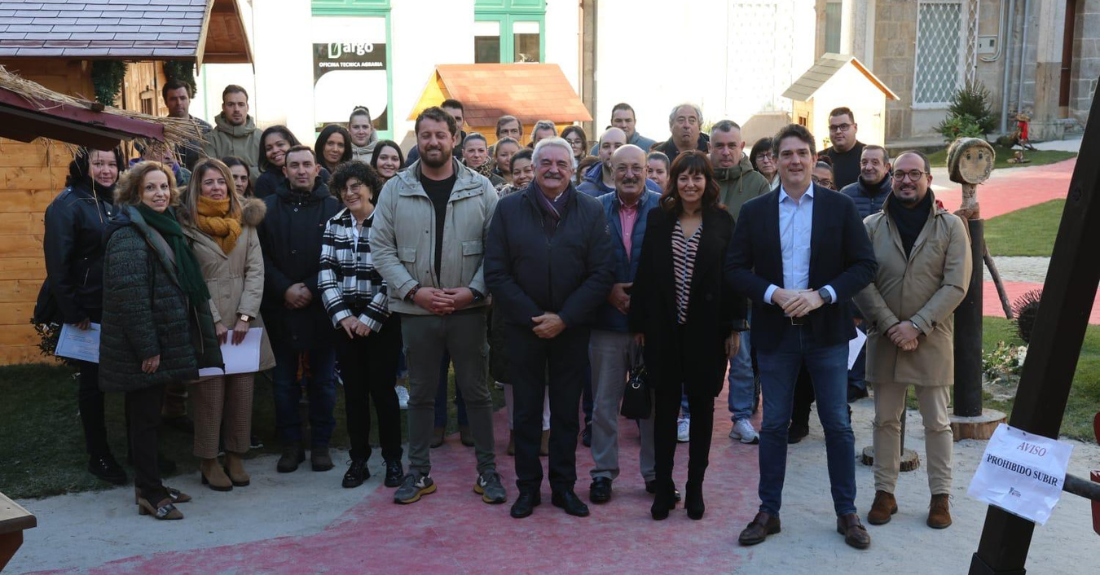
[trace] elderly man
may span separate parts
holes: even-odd
[[[754,170],[744,151],[745,142],[742,138],[740,125],[730,120],[721,120],[713,126],[710,133],[710,157],[720,192],[720,199],[736,222],[744,202],[770,192],[770,186],[765,178]],[[729,437],[745,444],[756,444],[760,439],[750,420],[753,412],[755,396],[755,380],[751,358],[751,337],[748,331],[742,331],[738,352],[730,359],[728,401],[728,407],[733,425]],[[684,411],[686,420],[689,412]]]
[[[609,128],[599,139],[597,156],[600,161],[589,169],[585,175],[585,180],[577,187],[578,191],[595,197],[599,197],[612,192],[616,190],[615,178],[610,160],[615,151],[627,144],[627,137],[625,132],[618,128]],[[656,183],[649,179],[645,179],[645,188],[660,194],[661,190]]]
[[[530,144],[528,146],[532,148],[541,140],[543,139],[556,137],[558,135],[556,126],[550,120],[541,120],[536,123],[532,129],[532,135]]]
[[[598,310],[591,335],[589,351],[594,399],[592,443],[593,468],[591,472],[590,501],[603,504],[611,499],[613,480],[619,475],[618,440],[619,407],[622,401],[629,372],[640,352],[628,330],[627,314],[630,307],[630,293],[637,270],[649,211],[658,208],[660,195],[645,189],[646,155],[641,148],[628,144],[618,149],[610,158],[616,186],[615,192],[600,197],[611,238],[614,281],[610,294]],[[653,422],[652,418],[640,420],[641,444],[639,461],[640,471],[648,489],[654,489],[655,472]]]
[[[829,112],[829,135],[832,146],[822,152],[832,160],[834,175],[833,180],[837,190],[857,181],[861,171],[860,163],[865,145],[857,140],[858,126],[855,121],[853,112],[848,107],[839,107]]]
[[[647,152],[658,142],[643,136],[636,131],[636,115],[634,110],[630,104],[623,102],[617,104],[612,108],[611,119],[611,125],[622,130],[625,134],[627,139],[627,143],[634,145]],[[598,143],[591,147],[590,155],[597,155],[599,148]]]
[[[555,137],[541,140],[534,150],[535,179],[525,191],[504,197],[496,208],[486,244],[485,280],[495,300],[495,313],[503,313],[513,380],[515,460],[519,494],[510,512],[515,519],[529,516],[541,501],[542,466],[539,460],[543,398],[548,383],[551,410],[549,472],[553,504],[573,516],[588,516],[588,507],[575,495],[578,406],[588,364],[589,328],[597,310],[605,300],[612,286],[611,246],[603,208],[597,200],[577,192],[571,183],[573,172],[572,148],[564,139]]]
[[[204,136],[206,141],[203,147],[203,152],[206,156],[220,159],[229,156],[239,157],[248,165],[251,179],[255,181],[260,175],[255,163],[260,147],[260,138],[262,131],[258,129],[249,113],[249,95],[243,87],[236,85],[229,85],[222,92],[222,111],[215,119],[215,128]]]
[[[929,188],[932,180],[928,158],[918,152],[905,152],[897,158],[892,176],[894,188],[881,211],[864,219],[879,266],[874,280],[854,299],[866,318],[868,337],[867,380],[874,385],[875,416],[873,433],[875,498],[867,518],[872,525],[887,524],[898,509],[894,494],[900,466],[900,424],[909,385],[914,385],[924,426],[931,500],[926,523],[939,530],[952,525],[948,502],[952,484],[952,435],[948,409],[954,372],[953,312],[964,298],[970,282],[972,260],[969,237],[963,220],[938,206]]]
[[[708,138],[701,130],[703,118],[701,108],[693,103],[683,103],[674,107],[669,117],[669,125],[671,136],[669,140],[659,145],[656,150],[665,153],[673,162],[681,152],[696,149],[705,153],[709,151]]]

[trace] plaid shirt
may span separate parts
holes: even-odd
[[[358,319],[375,332],[379,331],[390,314],[386,283],[373,264],[370,245],[371,225],[373,221],[373,214],[364,221],[361,235],[356,242],[354,217],[345,208],[328,221],[322,240],[318,286],[321,292],[322,301],[335,327],[339,327],[340,321],[359,312]]]

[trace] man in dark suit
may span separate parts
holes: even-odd
[[[782,129],[773,139],[781,183],[778,189],[744,204],[726,260],[726,279],[733,289],[753,300],[751,336],[758,355],[764,402],[759,456],[761,505],[759,513],[738,538],[742,545],[755,545],[780,530],[779,516],[786,463],[788,423],[791,416],[794,388],[800,366],[804,362],[812,377],[820,417],[825,433],[829,475],[839,531],[850,546],[866,549],[871,539],[861,524],[855,508],[854,439],[846,409],[848,340],[855,336],[851,315],[851,298],[872,281],[877,266],[871,244],[853,201],[845,195],[811,184],[815,153],[814,138],[805,127],[792,124]]]

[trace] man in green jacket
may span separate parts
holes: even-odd
[[[731,120],[722,120],[713,126],[710,133],[709,155],[715,171],[715,177],[720,189],[720,200],[736,221],[745,202],[770,191],[770,187],[764,176],[753,170],[751,163],[744,153],[744,143],[739,125]],[[730,360],[728,406],[734,424],[729,437],[745,444],[755,444],[759,442],[758,434],[750,422],[755,396],[755,384],[750,355],[751,347],[749,332],[745,331],[742,335],[737,354]]]
[[[215,119],[215,128],[204,136],[203,153],[209,157],[220,159],[230,156],[240,157],[248,166],[253,183],[260,175],[255,163],[260,147],[260,139],[262,132],[256,128],[253,118],[249,114],[248,94],[243,87],[236,85],[228,85],[222,92],[222,111]]]

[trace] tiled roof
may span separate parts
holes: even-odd
[[[448,96],[464,102],[465,123],[471,126],[493,126],[501,115],[515,115],[525,124],[531,124],[539,120],[549,120],[560,124],[593,119],[557,64],[512,64],[438,65],[436,69]]]
[[[98,0],[0,0],[0,57],[153,58],[196,58],[204,21],[214,0]]]
[[[814,65],[783,93],[782,97],[798,101],[808,101],[818,89],[822,86],[845,65],[850,62],[891,100],[899,100],[898,96],[892,91],[854,56],[834,53],[825,53]]]

